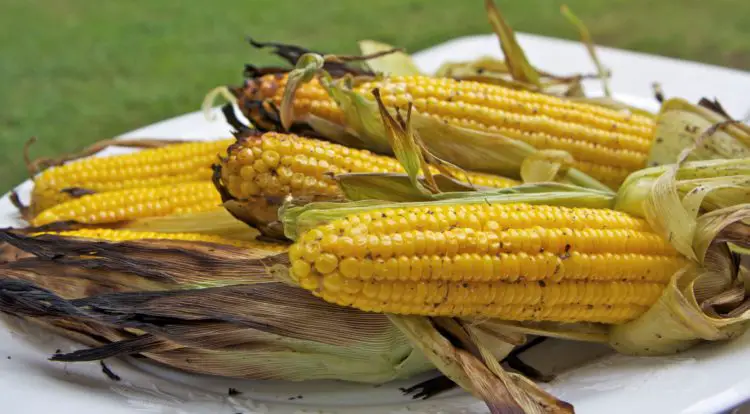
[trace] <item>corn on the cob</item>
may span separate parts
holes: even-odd
[[[217,140],[219,141],[183,143],[116,156],[88,158],[48,169],[35,178],[31,206],[34,214],[71,199],[70,195],[63,191],[68,188],[81,188],[97,192],[110,191],[141,187],[142,188],[196,181],[208,181],[212,173],[210,166],[217,160],[217,156],[224,153],[233,140]]]
[[[475,130],[497,133],[526,142],[538,149],[556,149],[568,151],[575,159],[574,167],[609,185],[618,186],[629,173],[644,167],[654,136],[654,121],[647,117],[587,104],[574,102],[547,95],[511,89],[485,83],[424,76],[393,76],[361,83],[353,89],[369,97],[373,88],[379,88],[384,104],[390,107],[405,108],[410,101],[417,111],[447,123]],[[301,117],[312,114],[340,124],[344,122],[342,112],[316,79],[298,88],[293,103],[295,115]],[[287,77],[280,75],[265,75],[244,92],[250,99],[270,99],[280,106]]]
[[[32,221],[33,226],[39,226],[55,222],[66,221],[74,221],[85,224],[100,224],[120,222],[143,218],[194,213],[220,208],[221,197],[211,181],[192,182],[149,188],[137,188],[87,195],[54,206],[37,215]]]
[[[522,204],[491,205],[485,204],[456,204],[371,211],[352,215],[308,231],[290,249],[291,275],[300,285],[328,301],[369,311],[403,314],[487,317],[515,320],[583,321],[621,323],[637,317],[656,301],[672,274],[687,262],[669,244],[653,232],[645,221],[613,210],[575,208]]]
[[[230,147],[227,158],[222,165],[222,178],[230,194],[239,199],[260,195],[274,196],[311,194],[336,196],[342,194],[333,176],[344,173],[364,173],[371,172],[394,173],[404,172],[402,166],[395,158],[377,155],[365,150],[359,150],[328,142],[293,135],[269,132],[259,136],[253,136],[242,139]],[[474,185],[479,186],[502,188],[517,185],[517,181],[495,175],[471,172],[465,174],[456,172],[458,178],[467,179]]]
[[[135,231],[120,229],[94,228],[87,228],[67,231],[53,232],[40,232],[35,235],[49,234],[64,237],[70,237],[99,240],[111,242],[119,242],[137,240],[174,240],[196,242],[202,242],[239,247],[244,249],[263,250],[270,252],[281,252],[287,250],[287,245],[281,243],[265,242],[257,240],[238,240],[215,235],[196,233],[166,233],[143,231]]]

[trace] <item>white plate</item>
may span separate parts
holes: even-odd
[[[54,363],[46,360],[56,350],[70,351],[81,346],[7,317],[8,329],[0,329],[0,413],[114,414],[134,412],[244,414],[269,413],[484,413],[484,405],[460,391],[454,391],[425,402],[415,402],[402,395],[398,388],[416,383],[418,379],[378,387],[327,381],[296,383],[269,381],[244,381],[186,374],[133,359],[117,359],[106,362],[123,380],[115,383],[105,377],[98,363]],[[550,392],[575,405],[576,413],[709,413],[729,408],[750,397],[750,349],[750,336],[746,335],[730,343],[700,347],[674,357],[662,358],[636,358],[609,354],[593,362],[571,369],[572,355],[603,351],[587,345],[553,341],[529,352],[528,359],[548,369],[562,372],[555,381],[545,386]],[[549,70],[589,71],[583,51],[574,43],[531,36],[521,36],[534,62]],[[215,138],[229,136],[229,128],[221,121],[209,123],[198,112],[155,124],[129,133],[128,137],[185,138]],[[426,70],[434,69],[437,63],[449,56],[463,59],[499,52],[493,37],[479,36],[456,40],[418,54],[418,62]],[[630,88],[621,87],[617,77],[621,71],[638,64],[638,71],[648,73],[648,59],[636,54],[628,61],[626,52],[609,50],[607,55],[630,63],[616,67],[602,57],[615,71],[614,90],[620,98],[642,107],[653,109],[655,104],[650,98],[650,90],[635,84]],[[736,81],[748,82],[748,75],[652,57],[653,73],[664,73],[665,67],[684,67],[686,71],[703,71],[737,77]],[[6,195],[0,201],[0,227],[22,225]],[[725,93],[728,108],[739,109],[742,101],[732,98],[738,94],[732,89],[713,89],[714,94]],[[30,186],[27,181],[17,189],[26,198]],[[683,86],[686,94],[699,95],[708,93]],[[227,396],[229,387],[242,391],[241,395]],[[570,61],[584,62],[574,68]]]

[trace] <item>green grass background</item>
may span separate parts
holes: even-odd
[[[352,0],[116,0],[2,0],[0,6],[0,157],[0,192],[27,177],[21,156],[23,143],[32,135],[40,139],[31,152],[35,156],[56,154],[73,150],[100,139],[110,137],[153,122],[197,109],[206,91],[216,85],[239,82],[244,62],[269,63],[275,60],[246,46],[245,36],[303,45],[320,50],[344,53],[355,52],[357,39],[371,38],[406,47],[410,51],[416,51],[458,36],[490,32],[481,0],[378,0],[369,2]],[[570,0],[566,3],[588,24],[596,43],[750,70],[750,0]],[[560,0],[497,0],[515,30],[576,39],[578,34],[559,14]]]

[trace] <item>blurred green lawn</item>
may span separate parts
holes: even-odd
[[[181,0],[3,0],[0,9],[0,138],[0,192],[27,177],[21,156],[23,143],[32,135],[40,139],[31,152],[34,156],[57,154],[169,117],[198,109],[205,92],[216,85],[239,82],[244,62],[259,64],[275,61],[263,53],[253,51],[244,41],[245,36],[303,45],[320,50],[345,53],[356,52],[356,39],[371,38],[406,47],[413,52],[458,36],[490,32],[481,0],[381,0],[365,2],[349,0],[280,0],[276,1],[242,0],[185,1]],[[569,6],[587,23],[597,43],[750,70],[750,0],[609,0],[568,0]],[[578,33],[559,15],[560,0],[497,0],[516,30],[575,39]]]

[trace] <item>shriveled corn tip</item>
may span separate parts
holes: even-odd
[[[539,149],[556,149],[568,151],[576,160],[573,166],[610,185],[619,185],[629,173],[644,167],[654,136],[654,121],[648,117],[598,106],[575,102],[552,96],[477,82],[422,76],[394,76],[361,83],[354,90],[368,96],[377,87],[386,106],[404,108],[412,101],[416,111],[447,123],[475,130],[496,133],[525,142]],[[312,114],[337,123],[344,123],[343,113],[317,80],[313,80],[297,89],[293,104],[296,115]],[[270,99],[280,106],[287,78],[276,75],[267,75],[256,80],[257,86],[248,89],[249,99]]]
[[[99,240],[113,242],[117,242],[137,240],[170,240],[202,242],[233,246],[247,249],[260,250],[265,250],[271,252],[281,252],[287,250],[288,246],[282,243],[274,243],[255,240],[239,240],[213,235],[197,233],[165,233],[142,231],[135,231],[120,229],[93,228],[54,232],[41,232],[33,234],[34,236],[48,234],[57,236]]]
[[[100,224],[113,223],[143,218],[195,213],[221,208],[221,197],[211,181],[195,182],[149,188],[137,188],[87,195],[55,206],[42,212],[32,220],[32,225],[39,226],[55,222],[70,221],[86,224]]]
[[[227,148],[234,140],[218,140],[202,142],[180,143],[163,147],[138,151],[133,153],[103,157],[95,157],[78,160],[45,170],[35,178],[31,206],[35,214],[73,198],[63,190],[70,188],[81,188],[97,192],[112,191],[133,188],[155,187],[164,185],[195,181],[210,180],[212,172],[211,165],[216,162],[218,155],[225,154]]]
[[[297,283],[328,301],[369,311],[436,316],[459,316],[541,321],[622,323],[637,317],[656,301],[673,274],[687,263],[668,243],[652,231],[645,221],[613,210],[576,208],[522,204],[489,205],[485,204],[456,204],[376,210],[348,216],[307,232],[290,248],[291,272]]]
[[[365,150],[357,150],[329,142],[292,135],[269,132],[259,136],[248,137],[230,147],[227,158],[222,165],[222,178],[230,194],[237,198],[242,199],[262,194],[267,196],[298,195],[310,194],[336,196],[342,194],[332,176],[344,173],[398,173],[404,171],[397,159],[390,157],[377,155]],[[479,186],[502,188],[519,184],[514,180],[489,174],[467,172],[465,178],[473,184]]]

